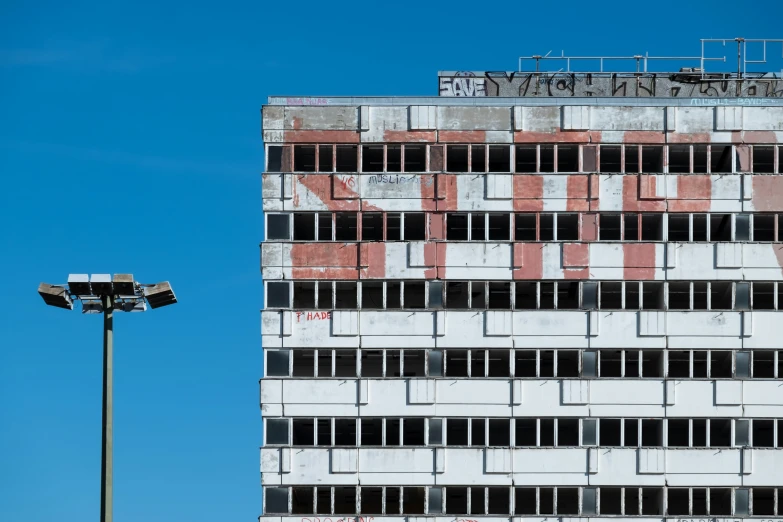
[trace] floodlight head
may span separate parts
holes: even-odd
[[[80,295],[91,295],[92,293],[89,281],[89,278],[87,274],[69,274],[68,279],[68,284],[71,294]]]
[[[103,311],[103,305],[101,299],[97,297],[93,296],[84,296],[80,298],[82,305],[82,314],[101,314]]]
[[[128,296],[118,296],[114,301],[114,309],[117,310],[127,312],[144,312],[147,308],[147,303],[144,298],[134,295]]]
[[[136,293],[135,285],[132,274],[114,274],[113,280],[114,292],[119,295],[130,296]]]
[[[176,303],[177,301],[169,282],[166,281],[144,288],[144,294],[149,303],[149,304],[152,309]]]
[[[96,295],[112,295],[114,294],[111,276],[108,274],[92,274],[90,280],[92,293]]]
[[[46,283],[40,283],[38,290],[39,293],[47,305],[73,310],[73,303],[71,298],[67,291],[64,287],[50,285]]]

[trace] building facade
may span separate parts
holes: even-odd
[[[412,521],[545,521],[554,518],[783,519],[783,144],[783,81],[768,77],[632,74],[470,73],[440,73],[437,97],[410,98],[270,98],[262,111],[266,163],[263,184],[265,237],[260,249],[266,301],[261,316],[265,369],[260,396],[264,427],[261,467],[264,498],[262,522]]]

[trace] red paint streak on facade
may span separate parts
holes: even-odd
[[[514,132],[514,143],[601,143],[601,131],[563,131],[558,129],[553,132],[521,131]]]
[[[428,214],[429,218],[429,239],[434,240],[445,240],[444,215],[437,213]]]
[[[623,211],[660,212],[666,211],[666,202],[653,200],[639,200],[639,175],[625,175],[623,178]]]
[[[421,203],[421,207],[423,211],[428,211],[433,212],[437,209],[436,194],[435,194],[437,182],[437,174],[421,174],[422,181],[431,180],[432,182],[428,184],[424,182],[420,183]]]
[[[669,133],[666,140],[670,143],[676,143],[680,144],[687,143],[704,143],[702,144],[711,143],[711,133]]]
[[[598,220],[598,214],[587,213],[582,215],[580,238],[583,241],[593,241],[597,240]]]
[[[425,279],[434,279],[439,277],[440,267],[439,265],[445,265],[445,243],[439,243],[429,242],[424,245],[424,263],[429,267],[425,269],[424,274]],[[444,248],[442,253],[440,252],[441,248],[438,248],[442,245]],[[445,266],[443,266],[443,273],[445,278]]]
[[[284,132],[284,141],[291,143],[360,143],[360,133],[353,131],[336,131],[314,130],[289,130]]]
[[[486,143],[487,140],[486,135],[486,131],[481,130],[465,131],[458,131],[440,130],[438,136],[438,141],[444,143],[454,142],[455,143]]]
[[[625,131],[623,138],[623,142],[627,144],[663,144],[666,140],[666,136],[663,131]]]
[[[578,268],[589,267],[589,245],[585,243],[565,243],[562,245],[563,251],[563,268]]]
[[[783,275],[783,245],[777,244],[772,244],[771,247],[774,251],[778,264],[781,268],[781,275]]]
[[[358,174],[332,174],[332,194],[334,199],[359,199],[359,195],[355,190],[358,185]]]
[[[513,269],[513,278],[516,280],[538,280],[543,278],[543,244],[539,243],[514,243],[514,265],[521,264],[521,267]]]
[[[293,117],[292,120],[292,128],[295,130],[301,130],[303,121],[302,122],[302,118],[297,117]]]
[[[762,212],[778,212],[783,211],[783,175],[769,175],[765,176],[759,175],[752,175],[752,198],[751,200],[754,210]]]
[[[623,278],[626,280],[650,280],[655,278],[655,263],[656,245],[653,243],[631,243],[629,244],[623,244],[624,271]]]
[[[566,181],[566,189],[567,195],[566,206],[566,210],[571,211],[585,211],[589,210],[589,202],[588,198],[589,192],[589,185],[588,176],[584,175],[568,175]]]
[[[319,280],[357,280],[359,277],[359,270],[356,268],[331,268],[322,267],[318,268],[293,268],[291,274],[292,279]]]
[[[600,202],[599,198],[600,194],[600,175],[596,174],[590,174],[589,177],[589,211],[596,211],[600,210]]]
[[[733,133],[733,137],[738,134],[738,140],[734,143],[748,143],[752,144],[756,143],[765,144],[771,144],[778,143],[777,137],[775,131],[741,131]]]
[[[383,138],[385,142],[432,143],[436,142],[436,131],[409,131],[385,130],[384,133]]]
[[[383,242],[370,242],[360,244],[360,266],[361,264],[360,275],[360,279],[382,279],[386,277],[386,244]]]
[[[683,175],[677,177],[677,199],[670,199],[668,206],[670,212],[708,212],[711,206],[712,188],[712,181],[710,175]]]
[[[438,174],[436,181],[438,198],[436,204],[437,211],[453,211],[458,209],[458,196],[457,175],[451,174]]]
[[[657,195],[657,185],[658,179],[656,175],[643,175],[645,174],[639,176],[639,198],[646,200],[660,200],[665,198]],[[662,178],[661,181],[665,181]]]
[[[358,243],[349,243],[316,242],[312,243],[293,243],[291,249],[291,267],[351,267],[356,269],[358,265]]]
[[[544,177],[540,175],[516,175],[512,177],[513,183],[513,203],[515,211],[542,211],[544,207],[543,193]]]
[[[316,196],[331,211],[358,211],[360,206],[358,199],[358,194],[348,188],[343,192],[347,195],[353,195],[355,199],[334,199],[332,191],[332,175],[317,174],[297,176],[294,180],[294,205],[298,207],[298,202],[299,198],[296,192],[297,185],[300,184]]]

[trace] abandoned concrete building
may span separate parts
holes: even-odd
[[[265,375],[261,381],[263,522],[337,522],[344,519],[533,521],[574,518],[783,519],[783,80],[771,75],[707,74],[697,69],[676,73],[439,73],[438,97],[270,98],[261,111],[266,162],[263,178],[264,239],[261,246],[265,301],[261,317]]]

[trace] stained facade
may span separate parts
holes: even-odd
[[[271,98],[261,111],[266,162],[263,184],[265,235],[260,251],[266,301],[261,316],[264,369],[260,396],[264,427],[261,467],[264,498],[262,522],[337,522],[344,519],[451,522],[588,518],[783,519],[783,110],[777,80],[730,86],[721,93],[696,82],[689,94],[672,91],[672,77],[650,97],[610,89],[589,95],[546,96],[492,89],[477,76],[441,74],[437,98]]]

